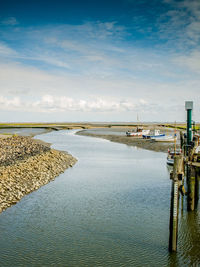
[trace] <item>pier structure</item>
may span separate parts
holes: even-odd
[[[182,196],[182,201],[184,196],[188,197],[187,198],[187,212],[193,212],[198,205],[199,195],[200,168],[200,154],[199,135],[195,133],[195,129],[192,129],[192,117],[193,101],[186,101],[185,106],[187,113],[187,129],[186,134],[180,133],[180,145],[182,150],[182,154],[176,155],[175,153],[174,160],[173,170],[170,174],[170,179],[172,180],[171,193],[170,217],[169,228],[169,251],[173,252],[177,251],[178,229],[179,203],[180,195]]]

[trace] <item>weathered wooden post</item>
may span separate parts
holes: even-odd
[[[181,184],[182,186],[183,168],[183,157],[182,155],[178,155],[174,157],[174,163],[172,179],[171,196],[170,215],[169,234],[169,251],[172,252],[176,251],[177,249],[178,229],[178,224],[179,204],[179,188]]]
[[[199,185],[200,173],[200,169],[198,168],[197,167],[195,178],[195,207],[197,207],[199,199]]]
[[[193,211],[195,208],[195,178],[196,180],[195,175],[195,168],[194,166],[190,166],[190,168],[188,180],[188,192],[187,197],[188,207],[188,211]]]
[[[178,201],[179,197],[178,186],[178,181],[174,181],[172,182],[171,195],[171,199],[170,216],[170,227],[169,244],[169,251],[172,252],[177,250],[177,244],[178,226]]]
[[[183,151],[184,141],[183,132],[181,130],[180,132],[180,147]]]

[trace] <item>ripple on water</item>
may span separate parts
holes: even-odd
[[[131,148],[127,146],[93,138],[78,136],[61,131],[62,132],[53,132],[39,137],[50,143],[54,143],[54,148],[66,149],[79,160],[77,164],[54,181],[25,197],[16,205],[0,215],[0,247],[1,253],[0,266],[107,266],[196,266],[200,263],[199,254],[200,249],[199,240],[200,226],[199,213],[188,213],[184,210],[179,219],[179,230],[178,253],[169,255],[168,250],[168,242],[170,187],[169,174],[165,165],[166,155],[159,153]]]

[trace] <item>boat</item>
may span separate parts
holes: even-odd
[[[180,150],[173,151],[175,150],[171,151],[168,149],[167,162],[167,164],[173,166],[174,164],[174,156],[176,155],[180,155],[182,152],[181,148]]]
[[[178,139],[177,138],[176,136],[168,135],[166,136],[160,137],[156,137],[150,138],[153,140],[157,142],[174,142]]]
[[[151,139],[155,137],[156,138],[165,136],[165,134],[161,134],[160,131],[161,130],[157,130],[155,129],[152,134],[144,134],[143,137],[145,139]]]
[[[129,131],[129,129],[126,133],[127,136],[130,137],[143,137],[141,136],[146,135],[150,133],[150,130],[146,129],[148,130],[145,130],[141,127],[137,127],[135,131]]]

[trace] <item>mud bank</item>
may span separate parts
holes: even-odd
[[[66,169],[73,166],[77,160],[69,154],[51,149],[49,144],[42,143],[29,137],[16,136],[18,137],[15,137],[0,139],[0,212],[1,212],[12,205],[17,203],[23,196],[39,188],[54,179]]]
[[[88,133],[87,130],[83,130],[76,133],[77,135],[81,135],[95,137],[101,138],[115,142],[125,144],[131,146],[135,146],[139,148],[145,149],[158,152],[163,152],[167,153],[168,148],[171,149],[175,148],[173,143],[157,142],[140,138],[130,137],[118,135],[104,134]],[[179,147],[177,144],[177,148]]]

